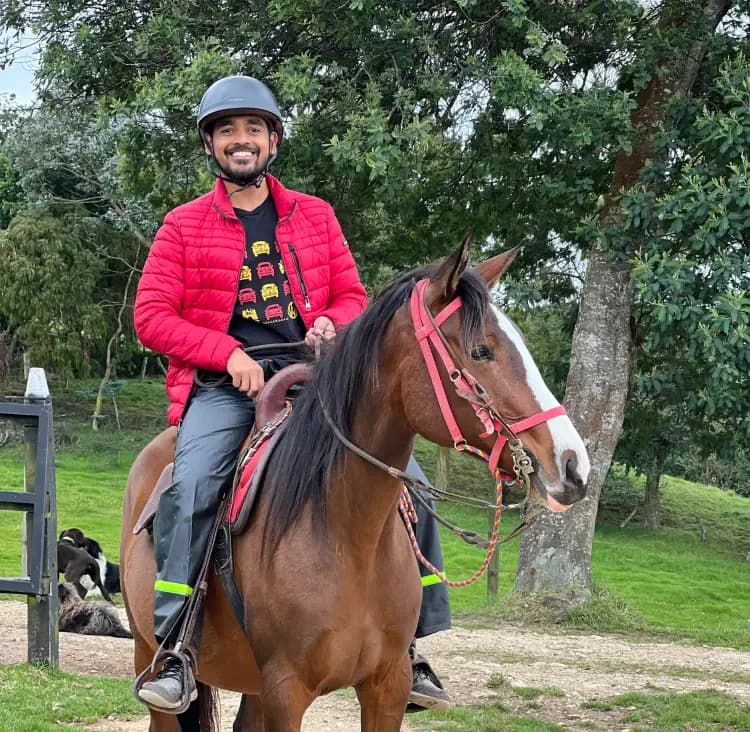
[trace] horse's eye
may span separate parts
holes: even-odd
[[[494,356],[493,352],[491,348],[485,344],[481,344],[473,347],[471,351],[470,355],[473,360],[479,361],[483,361],[492,360]]]

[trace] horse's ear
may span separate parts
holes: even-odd
[[[477,265],[474,269],[475,273],[487,283],[488,288],[491,288],[509,268],[521,250],[521,246],[517,246]]]
[[[460,245],[453,253],[444,259],[435,275],[431,279],[431,283],[439,292],[439,294],[447,300],[451,300],[455,297],[459,282],[468,265],[471,234],[467,233]]]

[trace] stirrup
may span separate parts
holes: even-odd
[[[165,650],[160,648],[157,651],[151,664],[136,677],[133,686],[133,691],[136,698],[140,702],[153,711],[177,715],[187,711],[191,704],[191,688],[196,684],[193,669],[193,658],[188,650]],[[179,706],[168,709],[154,705],[141,698],[139,693],[144,684],[154,680],[170,658],[177,660],[182,665],[183,681],[183,688]]]

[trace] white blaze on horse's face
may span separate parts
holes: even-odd
[[[580,436],[567,415],[550,418],[545,424],[550,432],[554,448],[556,466],[560,477],[566,476],[567,464],[572,456],[575,456],[577,474],[584,486],[587,482],[590,470],[590,463],[586,449]],[[542,411],[558,406],[559,402],[546,385],[536,364],[531,355],[519,330],[501,310],[492,305],[500,330],[505,334],[516,349],[524,366],[527,383]],[[548,507],[554,511],[563,511],[570,506],[559,503],[548,491]],[[555,485],[546,488],[555,489]]]

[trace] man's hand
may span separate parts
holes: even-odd
[[[336,334],[335,326],[331,319],[325,316],[319,316],[314,322],[312,326],[306,333],[305,342],[310,346],[314,345],[316,337],[321,337],[327,341],[332,340]]]
[[[258,396],[264,385],[264,373],[262,367],[238,346],[230,355],[227,363],[226,370],[232,378],[233,385],[240,391],[247,393],[248,397],[252,398]]]

